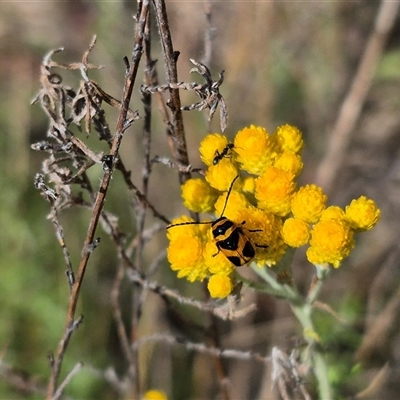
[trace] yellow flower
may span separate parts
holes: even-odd
[[[325,207],[327,196],[323,193],[321,188],[313,184],[302,187],[293,195],[291,204],[291,208],[293,215],[297,218],[302,219],[308,222],[314,223],[318,220]]]
[[[300,173],[303,167],[303,163],[299,155],[291,151],[286,150],[282,153],[280,153],[274,163],[274,166],[278,168],[293,174],[296,178]]]
[[[144,400],[168,400],[168,399],[165,393],[161,391],[157,390],[150,390],[145,393],[143,398],[141,399]]]
[[[229,197],[228,201],[226,204],[227,195],[227,191],[219,197],[215,204],[216,215],[221,216],[224,216],[233,221],[237,221],[238,219],[237,215],[241,210],[249,205],[248,201],[245,196],[241,193],[237,192],[236,190],[232,190]],[[225,210],[223,215],[222,214],[225,203],[226,205]]]
[[[349,206],[346,207],[346,219],[352,228],[358,230],[363,231],[371,229],[378,221],[380,217],[380,210],[374,201],[365,197],[366,196],[362,196],[358,199],[352,200]]]
[[[331,219],[344,220],[345,218],[345,214],[343,210],[343,209],[338,206],[328,206],[322,213],[320,217],[320,220],[327,220]]]
[[[194,212],[208,212],[213,210],[214,204],[218,196],[218,192],[203,180],[198,178],[187,180],[181,187],[185,207]]]
[[[236,268],[227,257],[241,252],[247,242],[252,244],[255,253],[254,258],[244,257],[242,261],[254,262],[258,267],[273,266],[283,257],[288,245],[296,248],[310,242],[306,253],[308,260],[320,268],[328,268],[329,264],[338,269],[342,260],[349,255],[354,245],[354,232],[371,229],[380,218],[380,210],[373,201],[363,196],[348,205],[345,211],[337,206],[325,207],[327,197],[319,186],[311,184],[296,190],[296,179],[304,166],[300,155],[303,145],[302,133],[297,128],[287,124],[277,128],[273,135],[269,135],[265,128],[252,125],[239,131],[231,144],[225,136],[218,134],[207,135],[200,145],[201,158],[208,167],[204,179],[190,179],[181,187],[185,207],[195,212],[211,212],[215,210],[216,219],[224,217],[236,224],[241,235],[229,236],[233,250],[219,250],[212,229],[213,220],[192,224],[193,219],[183,216],[173,220],[167,231],[167,237],[170,242],[166,253],[172,270],[177,271],[178,278],[185,278],[191,281],[209,279],[208,286],[211,296],[215,298],[224,298],[233,290],[232,274]],[[242,169],[253,175],[236,181],[239,174],[239,162]],[[236,184],[227,198],[232,182]],[[291,211],[294,218],[287,218]]]
[[[205,177],[206,181],[214,188],[220,191],[227,191],[235,177],[238,175],[238,171],[235,165],[227,158],[223,158],[220,162],[215,165],[212,165],[207,169]]]
[[[252,174],[261,175],[271,163],[276,154],[274,143],[265,128],[252,125],[248,128],[245,128],[237,133],[234,142],[234,151],[237,155],[237,160],[241,165],[243,169]]]
[[[354,246],[353,232],[350,227],[345,221],[331,219],[329,220],[322,220],[315,224],[311,232],[310,248],[307,251],[307,257],[310,262],[314,264],[321,264],[328,263],[332,264],[336,269],[340,264],[343,258],[347,257]]]
[[[291,197],[295,189],[294,175],[292,174],[274,167],[269,167],[262,176],[256,179],[256,183],[255,196],[258,201],[259,207],[280,216],[284,216],[288,214],[290,210]]]
[[[181,216],[181,217],[173,219],[171,224],[168,226],[167,233],[167,238],[171,241],[178,237],[182,236],[186,236],[190,235],[195,236],[199,234],[199,229],[200,225],[195,224],[181,225],[178,224],[186,223],[191,222],[189,223],[195,222],[193,219],[185,215]],[[178,226],[172,226],[176,224]]]
[[[192,282],[196,280],[203,280],[207,275],[207,267],[203,261],[203,255],[204,247],[201,238],[196,236],[186,235],[188,236],[180,236],[171,241],[167,250],[167,258],[171,265],[171,269],[178,272],[178,278],[185,277]],[[184,229],[185,225],[180,227],[170,228],[172,229]]]
[[[276,132],[274,134],[277,138],[283,151],[289,150],[295,153],[300,153],[303,146],[303,142],[302,135],[299,129],[293,126],[287,124],[277,128]]]
[[[224,298],[228,296],[231,292],[233,288],[233,283],[230,277],[226,275],[222,274],[215,274],[210,277],[209,281],[207,286],[210,293],[211,297],[216,298]]]
[[[303,220],[296,218],[287,218],[283,224],[282,231],[282,236],[284,240],[289,246],[297,248],[307,243],[309,239],[310,233],[310,228],[308,224]]]
[[[235,267],[228,259],[222,251],[218,251],[215,241],[211,233],[210,237],[205,246],[204,253],[204,261],[207,266],[208,270],[210,274],[223,274],[228,275],[232,273]]]
[[[255,188],[255,178],[250,176],[244,179],[243,184],[242,190],[249,193],[254,194]]]
[[[258,266],[271,266],[276,264],[284,254],[286,246],[283,241],[280,234],[282,225],[281,218],[252,206],[242,209],[237,215],[237,224],[244,222],[242,228],[245,234],[252,243],[256,253],[254,260]]]
[[[216,133],[214,134],[210,134],[205,137],[202,141],[199,148],[200,152],[200,156],[203,162],[208,166],[213,165],[213,161],[218,152],[221,153],[228,143],[228,140],[226,136]]]

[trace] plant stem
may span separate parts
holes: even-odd
[[[331,386],[329,380],[327,363],[319,342],[319,337],[315,330],[312,318],[312,304],[308,302],[302,302],[302,304],[296,304],[298,305],[291,304],[292,311],[302,325],[304,338],[308,343],[312,351],[312,362],[315,377],[318,383],[319,393],[319,398],[322,400],[329,400],[333,399],[333,395]]]
[[[261,291],[265,293],[271,294],[278,297],[287,299],[294,304],[301,300],[301,299],[297,291],[292,287],[286,284],[284,285],[280,284],[276,279],[274,275],[270,272],[268,268],[260,268],[253,264],[251,266],[254,272],[262,278],[269,285],[258,284],[250,280],[247,280],[241,276],[238,278],[257,291]]]
[[[253,265],[253,270],[268,284],[257,283],[246,280],[240,277],[240,279],[256,290],[271,294],[285,299],[290,303],[291,309],[303,328],[303,336],[309,345],[311,352],[311,360],[319,390],[319,398],[322,400],[329,400],[333,399],[332,389],[329,381],[328,368],[324,354],[320,344],[320,339],[318,334],[315,329],[312,318],[313,304],[319,293],[325,279],[330,271],[325,268],[317,268],[317,279],[308,296],[306,299],[301,296],[295,287],[280,284],[268,268],[259,268]]]

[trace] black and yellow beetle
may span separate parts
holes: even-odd
[[[220,154],[218,150],[215,151],[215,155],[213,161],[213,165],[215,165],[219,163],[224,157],[229,157],[229,153],[234,146],[234,144],[229,142]]]
[[[235,223],[224,216],[224,214],[234,183],[240,177],[237,175],[232,182],[229,188],[223,209],[220,217],[214,221],[190,222],[185,222],[167,226],[167,229],[178,226],[196,224],[211,224],[212,232],[218,252],[212,256],[214,257],[221,252],[225,255],[228,260],[237,267],[244,265],[251,261],[255,256],[255,249],[249,238],[244,231],[245,229],[249,232],[260,232],[260,229],[250,230],[243,228],[245,221],[240,224]],[[268,248],[268,246],[255,244],[256,247],[264,248]]]

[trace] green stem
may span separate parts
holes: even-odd
[[[318,383],[319,391],[319,398],[322,400],[329,400],[333,399],[332,389],[329,381],[328,368],[324,355],[319,342],[319,337],[315,330],[312,318],[312,304],[308,302],[303,302],[303,304],[291,305],[292,311],[303,327],[303,336],[311,348],[312,362],[314,370],[314,374]]]
[[[325,357],[322,351],[318,347],[313,353],[314,374],[317,380],[319,388],[320,400],[329,400],[333,399],[332,388],[329,379],[328,368]]]
[[[329,381],[328,368],[324,354],[320,344],[320,339],[312,321],[313,303],[316,299],[329,272],[325,266],[316,266],[318,280],[315,282],[306,299],[301,296],[295,287],[280,284],[276,279],[275,274],[272,273],[269,268],[259,268],[253,264],[252,269],[263,279],[265,283],[259,283],[246,279],[241,276],[236,277],[255,290],[270,294],[285,299],[290,303],[291,309],[303,328],[303,336],[309,345],[311,352],[311,360],[319,390],[319,398],[322,400],[332,400],[333,396],[332,389]]]
[[[276,280],[275,275],[270,272],[269,268],[260,268],[253,264],[251,266],[254,272],[262,278],[268,285],[261,284],[257,284],[252,281],[247,280],[240,276],[240,280],[244,281],[251,287],[256,290],[271,294],[277,297],[287,299],[291,303],[296,303],[300,300],[300,296],[296,290],[292,287],[286,284],[282,285]]]

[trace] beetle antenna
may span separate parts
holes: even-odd
[[[232,190],[233,186],[235,182],[239,177],[240,175],[238,174],[233,180],[229,188],[226,199],[223,210],[222,209],[221,217],[223,216],[227,205],[228,200]]]
[[[213,222],[211,221],[201,221],[199,222],[185,222],[181,223],[173,224],[167,226],[166,229],[168,229],[176,226],[187,225],[196,224],[194,225],[203,224],[210,224]]]

